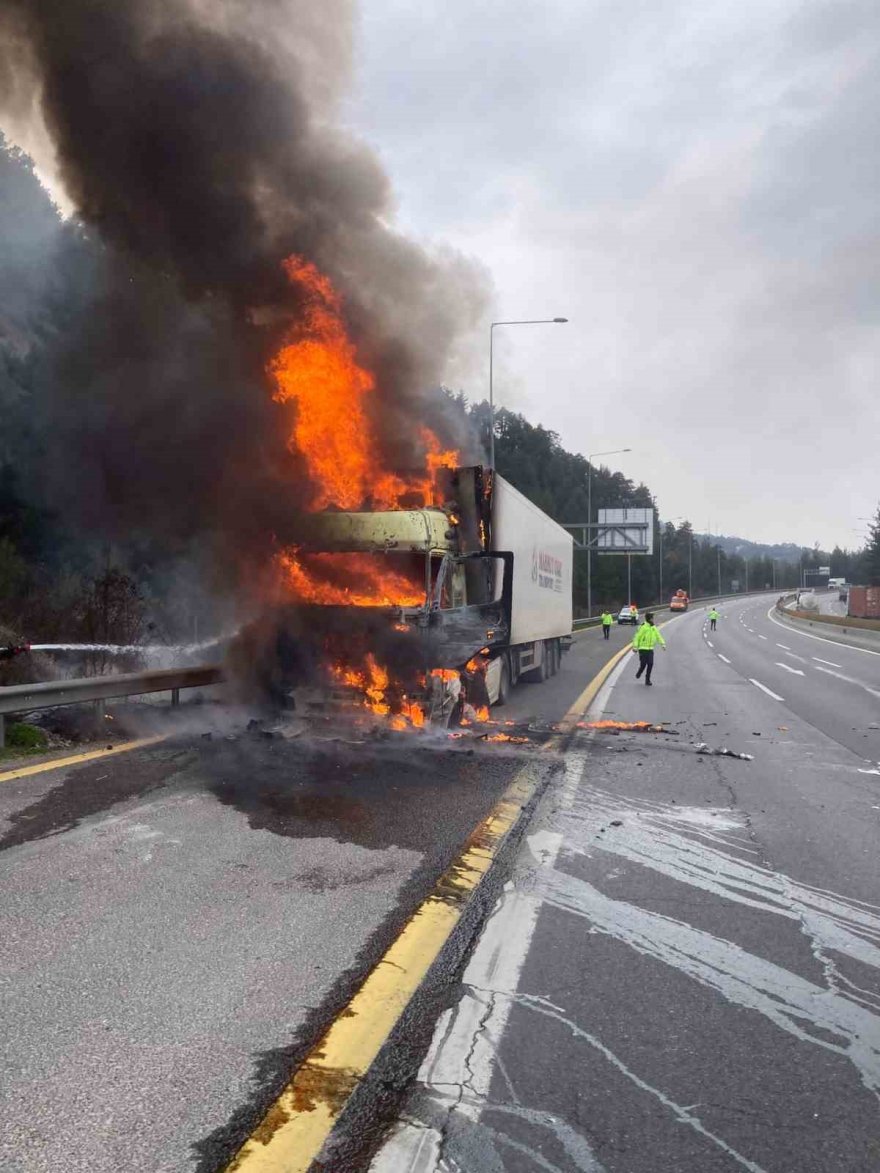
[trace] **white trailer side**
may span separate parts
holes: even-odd
[[[572,632],[573,537],[505,480],[496,474],[492,502],[492,546],[494,551],[510,551],[514,554],[509,653],[492,661],[487,679],[491,701],[504,698],[507,685],[522,677],[539,680],[555,673],[559,665],[562,647],[561,640]]]
[[[572,630],[573,537],[504,479],[496,475],[493,496],[492,541],[494,551],[513,551],[514,557],[510,644],[514,645],[570,635]]]

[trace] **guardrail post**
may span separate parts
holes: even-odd
[[[5,718],[4,714],[0,713],[0,749],[5,748]]]
[[[171,702],[172,706],[178,706],[180,702],[180,691],[177,687],[171,690]]]
[[[104,699],[99,699],[94,702],[95,714],[98,721],[103,721],[106,715],[106,704]]]

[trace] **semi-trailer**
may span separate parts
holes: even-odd
[[[314,700],[317,680],[329,678],[321,658],[358,649],[358,655],[369,654],[384,676],[393,677],[387,689],[392,715],[396,676],[405,692],[405,712],[421,709],[426,721],[455,722],[465,705],[503,704],[518,680],[542,681],[556,673],[572,633],[573,536],[497,473],[480,465],[440,471],[439,505],[426,508],[320,512],[306,516],[290,565],[300,598],[273,610],[271,648],[280,648],[282,664],[271,664],[271,693],[287,692],[295,704],[298,688]],[[304,589],[301,584],[328,572],[348,589]],[[331,683],[358,681],[363,674],[354,667],[331,672]],[[404,601],[394,595],[401,582],[408,584]]]

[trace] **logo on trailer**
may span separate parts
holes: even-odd
[[[540,551],[534,545],[532,560],[532,580],[540,588],[552,590],[557,593],[562,593],[563,564],[561,559],[545,551]]]

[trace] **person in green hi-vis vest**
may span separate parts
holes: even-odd
[[[632,650],[638,653],[640,664],[635,678],[639,680],[644,672],[646,676],[645,682],[648,687],[652,685],[651,677],[653,669],[654,655],[654,648],[659,644],[665,651],[666,645],[663,636],[655,626],[653,613],[648,612],[645,616],[645,621],[638,629],[633,639]]]
[[[613,615],[606,609],[602,613],[601,617],[604,639],[608,641],[611,629],[614,621]]]

